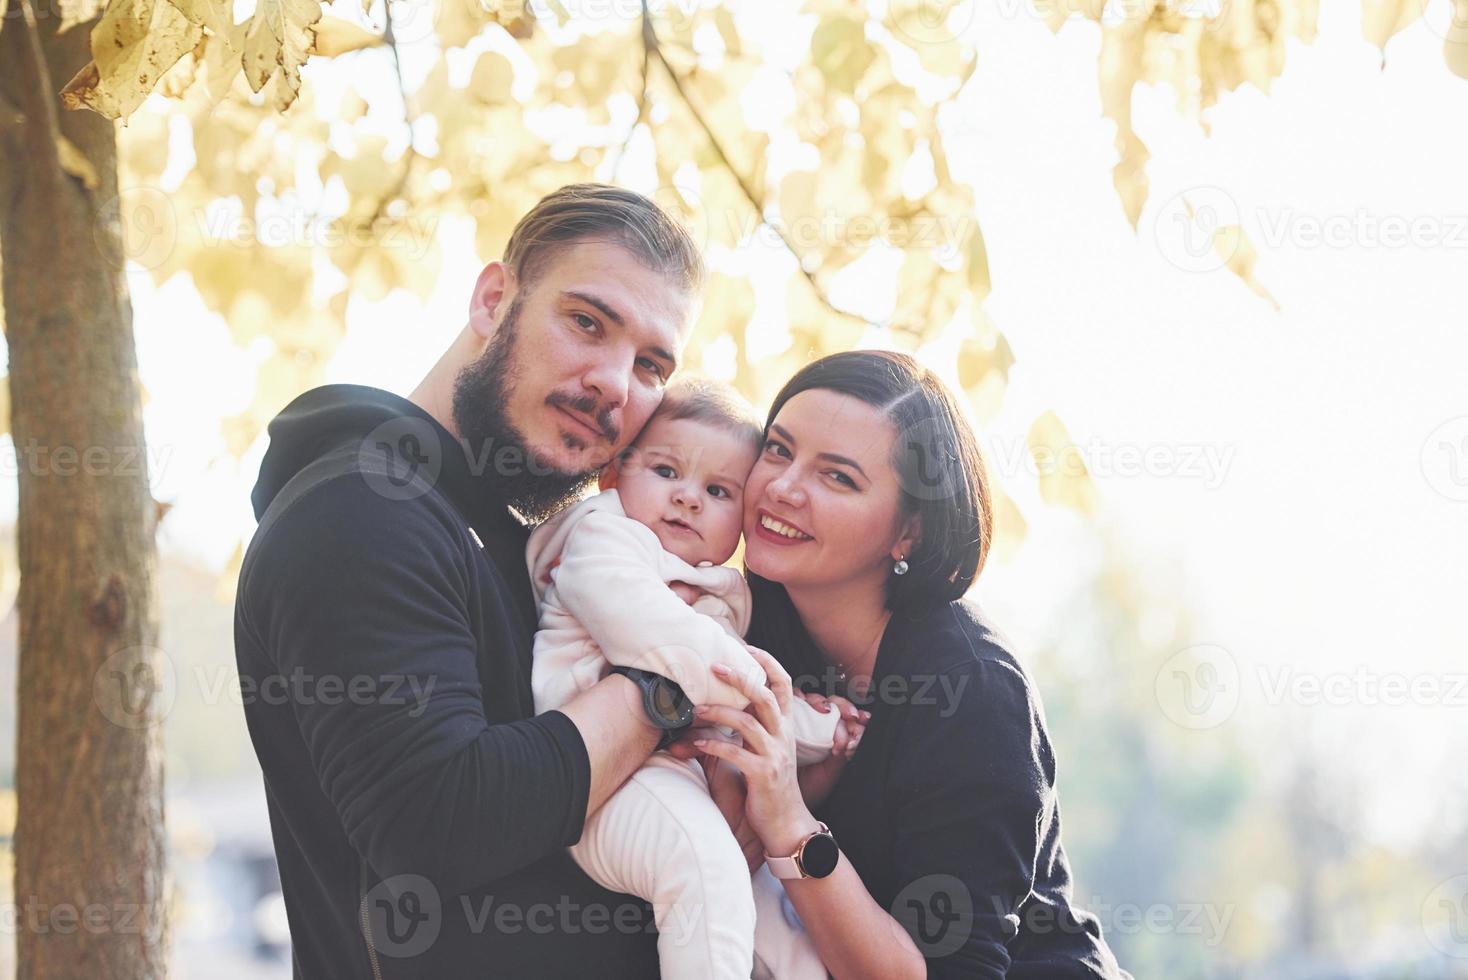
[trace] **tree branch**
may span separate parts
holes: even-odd
[[[408,140],[401,169],[395,184],[379,198],[372,214],[365,224],[369,228],[373,227],[383,215],[388,205],[401,194],[410,176],[417,154],[414,144],[414,135],[416,116],[412,108],[402,72],[399,50],[394,28],[390,2],[384,5],[385,23],[383,38],[392,55],[395,74],[404,108],[405,123],[408,133]]]
[[[649,93],[649,79],[651,59],[650,50],[657,44],[655,36],[650,46],[647,36],[651,30],[651,23],[644,2],[642,23],[643,45],[643,54],[641,74],[641,84],[637,113],[618,152],[613,168],[612,180],[615,181],[628,148],[637,128],[646,116]]]
[[[756,213],[760,221],[775,232],[786,249],[796,259],[798,269],[811,288],[818,301],[834,314],[870,326],[882,325],[839,308],[830,299],[822,285],[805,266],[804,256],[782,228],[766,216],[764,204],[734,164],[721,142],[685,87],[682,78],[665,57],[653,27],[647,0],[642,0],[642,38],[645,55],[656,59],[668,76],[675,90],[701,129],[721,163],[734,180],[745,198]]]

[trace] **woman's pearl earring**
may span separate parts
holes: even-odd
[[[898,575],[903,575],[907,573],[909,569],[909,564],[903,557],[896,560],[893,566],[893,574]]]

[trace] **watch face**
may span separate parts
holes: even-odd
[[[651,706],[657,718],[661,719],[665,727],[672,728],[681,727],[692,721],[692,707],[676,685],[664,678],[660,678],[652,691]]]
[[[817,834],[806,841],[800,854],[799,864],[806,875],[816,878],[824,878],[832,873],[839,862],[839,848],[830,834]]]

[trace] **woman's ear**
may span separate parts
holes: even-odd
[[[920,514],[914,514],[903,523],[900,537],[894,545],[893,560],[910,557],[921,540],[922,528],[922,523]]]

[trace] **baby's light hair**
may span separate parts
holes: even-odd
[[[684,376],[672,381],[665,389],[662,401],[649,420],[649,424],[658,419],[696,421],[734,433],[744,439],[756,454],[761,450],[764,440],[762,421],[753,406],[731,386],[708,378]]]

